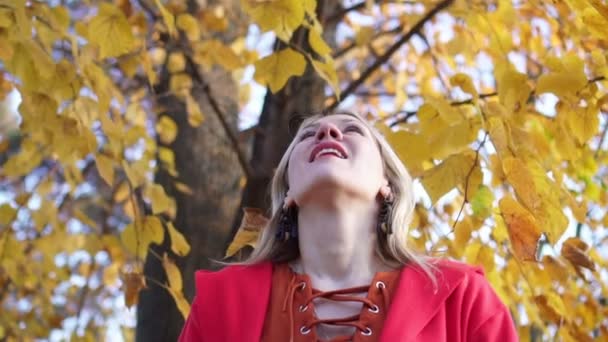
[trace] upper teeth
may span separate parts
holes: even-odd
[[[337,150],[333,148],[325,148],[321,150],[316,154],[315,159],[321,155],[328,153],[332,153],[344,159],[345,158],[340,151]]]

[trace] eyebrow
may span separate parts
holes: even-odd
[[[316,123],[309,124],[302,128],[301,130],[303,131],[310,128],[316,128],[320,125],[317,121]],[[357,120],[351,119],[341,119],[340,122],[345,123],[352,123],[350,122],[358,123]]]

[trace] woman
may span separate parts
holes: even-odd
[[[516,341],[517,337],[510,313],[491,288],[480,270],[455,262],[427,259],[413,253],[407,246],[407,236],[414,206],[411,178],[394,152],[376,130],[354,113],[312,116],[304,121],[279,164],[272,182],[272,218],[260,237],[257,247],[246,262],[227,267],[218,272],[199,271],[196,275],[197,291],[190,314],[179,341],[296,341]]]

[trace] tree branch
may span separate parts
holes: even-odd
[[[250,168],[246,157],[240,146],[236,135],[229,126],[226,116],[220,107],[213,95],[210,87],[204,80],[196,64],[188,53],[184,53],[184,55],[193,72],[194,79],[199,83],[211,106],[214,112],[218,118],[232,145],[233,149],[237,155],[241,167],[247,179],[250,179],[252,172]]]
[[[349,7],[343,8],[339,11],[328,17],[324,22],[325,23],[331,23],[335,21],[337,21],[341,19],[351,11],[355,11],[361,9],[365,7],[367,3],[366,1],[363,1],[359,3]],[[414,5],[418,2],[414,1],[402,1],[398,3],[401,4],[405,4]],[[375,1],[378,2],[383,2],[381,1]]]
[[[394,53],[403,45],[409,41],[412,36],[420,31],[426,23],[434,17],[438,13],[452,4],[454,0],[444,0],[435,7],[429,12],[419,21],[400,39],[394,44],[379,58],[369,67],[365,70],[363,72],[360,77],[348,85],[341,93],[341,99],[335,101],[326,108],[330,111],[336,108],[340,104],[342,100],[346,98],[351,94],[382,65],[387,62]]]

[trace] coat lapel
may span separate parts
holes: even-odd
[[[234,341],[247,342],[260,342],[270,294],[272,271],[272,262],[264,262],[256,265],[226,267],[219,272],[197,271],[197,295],[203,298],[200,302],[205,304],[196,308],[200,313],[201,321],[205,323],[204,334],[209,337],[209,341],[217,341],[230,342]]]
[[[403,270],[399,280],[399,284],[393,297],[380,339],[381,342],[406,341],[413,341],[429,322],[461,281],[463,277],[461,273],[436,271],[437,283],[436,288],[423,270],[416,266],[408,265]]]

